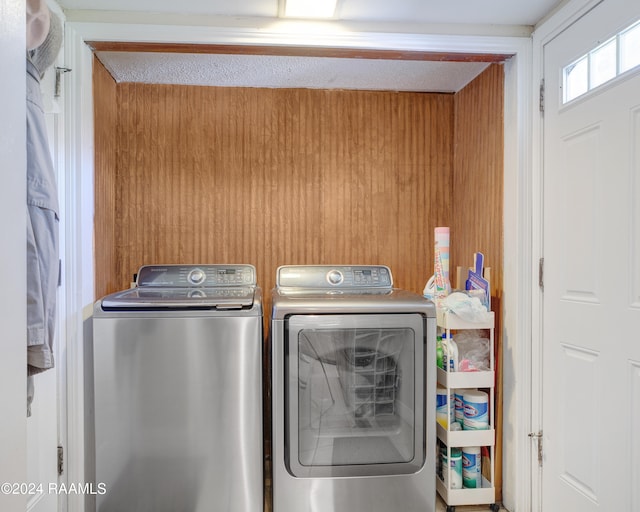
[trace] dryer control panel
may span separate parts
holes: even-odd
[[[141,267],[138,273],[136,284],[140,287],[183,288],[200,287],[208,288],[236,286],[251,286],[256,285],[256,271],[252,265],[208,265],[151,265]]]
[[[391,289],[393,285],[391,270],[385,266],[329,266],[321,265],[303,266],[292,265],[278,267],[276,286],[280,288],[331,289],[340,288],[382,288]]]

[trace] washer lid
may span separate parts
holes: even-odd
[[[140,268],[136,282],[136,287],[109,295],[102,300],[102,309],[107,310],[140,309],[236,309],[248,308],[253,305],[256,286],[256,269],[250,265],[165,265],[163,266],[144,266]]]

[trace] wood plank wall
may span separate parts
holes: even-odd
[[[110,171],[116,184],[116,196],[110,207],[115,213],[115,244],[96,238],[96,255],[115,253],[115,276],[96,276],[96,296],[127,286],[139,266],[146,263],[211,262],[245,262],[255,264],[265,295],[274,285],[276,266],[283,264],[389,264],[397,285],[420,293],[432,271],[434,226],[448,224],[451,213],[454,95],[355,91],[215,88],[124,83],[116,85],[118,118],[116,164]],[[96,214],[96,225],[113,220]],[[102,113],[95,112],[98,125]],[[100,190],[95,197],[107,197]]]
[[[113,107],[117,104],[117,89],[115,81],[101,63],[94,58],[94,69],[93,89],[95,120],[94,126],[95,140],[94,203],[94,222],[95,286],[96,298],[103,296],[106,291],[117,291],[122,285],[122,280],[117,271],[116,229],[118,208],[116,201],[117,180],[115,171],[117,167],[116,157],[117,153],[118,113]]]
[[[451,251],[451,268],[473,266],[473,252],[482,252],[485,257],[485,265],[491,267],[492,293],[498,298],[502,297],[503,223],[503,171],[504,137],[503,133],[504,73],[503,65],[488,66],[485,71],[458,93],[455,98],[454,157],[452,184]],[[454,283],[460,288],[464,284]]]

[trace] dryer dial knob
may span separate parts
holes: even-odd
[[[327,280],[330,284],[335,285],[341,284],[344,278],[343,275],[340,271],[336,270],[331,270],[327,275]]]
[[[187,279],[190,284],[195,285],[199,285],[203,283],[206,279],[206,273],[201,269],[197,268],[189,272]]]

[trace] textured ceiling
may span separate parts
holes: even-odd
[[[319,58],[276,56],[179,54],[124,52],[97,52],[98,57],[117,82],[132,82],[241,87],[347,89],[370,90],[457,92],[487,67],[488,63],[432,62],[371,59]]]

